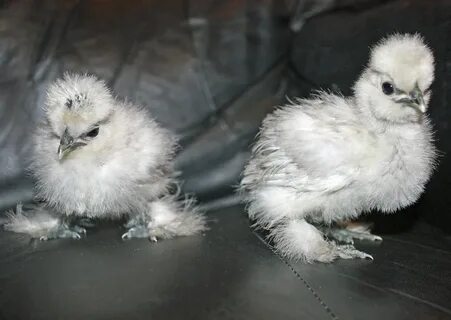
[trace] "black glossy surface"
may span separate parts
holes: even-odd
[[[32,242],[18,235],[4,232],[0,232],[0,316],[5,319],[261,319],[450,319],[449,300],[451,293],[451,239],[423,224],[419,224],[417,229],[394,236],[387,236],[381,245],[358,243],[358,247],[374,255],[375,262],[362,260],[340,261],[331,265],[318,264],[312,265],[283,261],[251,231],[241,207],[235,207],[210,213],[212,230],[202,236],[163,241],[154,245],[146,240],[120,241],[121,227],[116,225],[99,226],[89,232],[87,238],[80,240],[62,240],[46,242]]]
[[[30,243],[14,234],[0,233],[1,264],[0,269],[0,310],[5,319],[220,319],[297,319],[301,316],[311,319],[328,319],[327,314],[301,282],[297,281],[287,266],[276,257],[249,231],[246,218],[237,210],[230,212],[219,212],[210,217],[217,221],[212,224],[212,230],[203,236],[185,238],[153,244],[146,240],[120,241],[121,228],[108,225],[88,233],[88,237],[79,241],[58,241]]]

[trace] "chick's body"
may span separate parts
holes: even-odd
[[[132,104],[120,101],[114,98],[103,82],[94,77],[67,74],[49,87],[45,109],[45,118],[34,135],[34,147],[30,170],[36,181],[36,197],[43,202],[42,208],[25,214],[21,210],[5,225],[8,230],[26,233],[43,239],[65,237],[79,238],[84,229],[78,226],[71,226],[69,222],[82,217],[102,219],[128,217],[127,231],[122,238],[148,237],[153,240],[197,233],[206,229],[205,217],[197,211],[190,198],[182,199],[171,193],[177,186],[173,163],[177,143],[175,138],[163,128],[143,109]]]
[[[418,36],[393,36],[375,48],[369,65],[355,85],[355,96],[347,98],[323,92],[319,93],[311,99],[301,99],[288,106],[279,109],[265,119],[249,163],[245,169],[241,185],[247,203],[250,218],[256,221],[256,225],[270,230],[277,250],[285,255],[310,262],[315,261],[329,262],[336,258],[371,257],[347,245],[338,245],[325,239],[313,223],[329,224],[348,220],[374,209],[384,212],[392,212],[411,204],[419,198],[432,171],[435,156],[430,123],[422,111],[429,98],[428,88],[432,79],[431,71],[432,57]],[[388,47],[392,50],[412,47],[419,48],[423,54],[418,62],[426,65],[425,71],[407,85],[402,86],[399,71],[385,65],[376,71],[380,58],[375,60],[375,55]],[[411,94],[420,90],[423,101],[411,102],[404,92]],[[394,88],[383,93],[380,87],[388,87],[387,82]],[[397,56],[397,64],[403,61],[403,57]]]
[[[152,120],[146,112],[131,105],[119,104],[109,118],[111,129],[102,131],[102,135],[108,135],[108,139],[114,143],[110,145],[98,144],[85,146],[83,150],[74,150],[61,162],[56,151],[60,143],[60,139],[49,131],[50,126],[41,126],[35,138],[36,147],[33,158],[32,171],[37,179],[37,196],[55,207],[56,211],[66,215],[74,215],[96,217],[116,217],[131,211],[140,211],[147,202],[156,199],[167,191],[168,186],[172,172],[172,163],[175,146],[175,140]]]
[[[243,184],[252,191],[263,187],[268,194],[264,201],[272,202],[271,198],[277,198],[274,192],[293,196],[298,201],[292,209],[294,215],[302,215],[299,211],[305,211],[314,218],[317,217],[326,222],[336,221],[357,216],[360,212],[376,209],[386,212],[392,212],[417,200],[431,172],[431,130],[427,123],[408,124],[379,132],[361,118],[353,100],[323,93],[315,100],[299,100],[297,104],[276,111],[265,119],[252,159],[245,170]]]

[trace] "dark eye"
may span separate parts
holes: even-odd
[[[394,88],[392,84],[388,82],[384,82],[382,85],[382,90],[384,94],[389,95],[393,94],[394,92]]]
[[[69,109],[71,109],[73,102],[71,99],[67,99],[66,104],[65,102],[65,106]]]
[[[99,132],[99,128],[97,127],[93,129],[86,134],[87,137],[93,138],[97,136]]]

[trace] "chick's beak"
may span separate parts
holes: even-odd
[[[422,113],[425,113],[426,111],[426,105],[423,97],[423,93],[421,91],[417,86],[410,94],[411,102],[411,106],[415,108]]]
[[[59,147],[58,148],[58,155],[60,161],[62,159],[73,150],[74,145],[74,141],[73,137],[69,134],[68,130],[66,129],[63,134],[61,138]]]

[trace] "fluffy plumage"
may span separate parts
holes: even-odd
[[[72,75],[67,74],[49,87],[45,107],[45,119],[36,131],[34,138],[34,148],[30,170],[36,181],[36,197],[44,202],[44,206],[25,215],[19,211],[6,226],[7,229],[45,238],[71,236],[78,239],[81,228],[74,228],[65,222],[77,217],[100,218],[117,218],[129,215],[128,231],[123,238],[139,237],[168,238],[180,235],[190,235],[206,230],[205,218],[196,208],[189,198],[179,200],[178,194],[172,196],[170,191],[178,188],[173,165],[173,160],[177,146],[176,140],[167,130],[163,128],[143,109],[128,103],[116,100],[103,82],[92,76]],[[52,213],[48,221],[59,220],[58,228],[66,224],[69,232],[56,232],[39,226],[44,225],[42,212],[43,208]]]
[[[358,217],[362,213],[376,209],[388,213],[412,204],[419,198],[432,172],[435,156],[431,130],[428,118],[424,113],[430,98],[429,88],[433,80],[433,55],[419,35],[393,35],[383,40],[372,49],[369,63],[355,84],[353,97],[345,97],[320,91],[310,99],[300,99],[289,105],[278,109],[264,120],[250,160],[244,171],[241,186],[247,206],[249,216],[257,226],[271,230],[271,236],[278,251],[285,256],[310,262],[316,261],[329,262],[337,258],[372,258],[350,245],[340,245],[328,240],[314,224],[328,225]],[[363,230],[359,236],[353,231],[353,238],[365,238]],[[367,234],[369,239],[376,240],[381,238]]]

